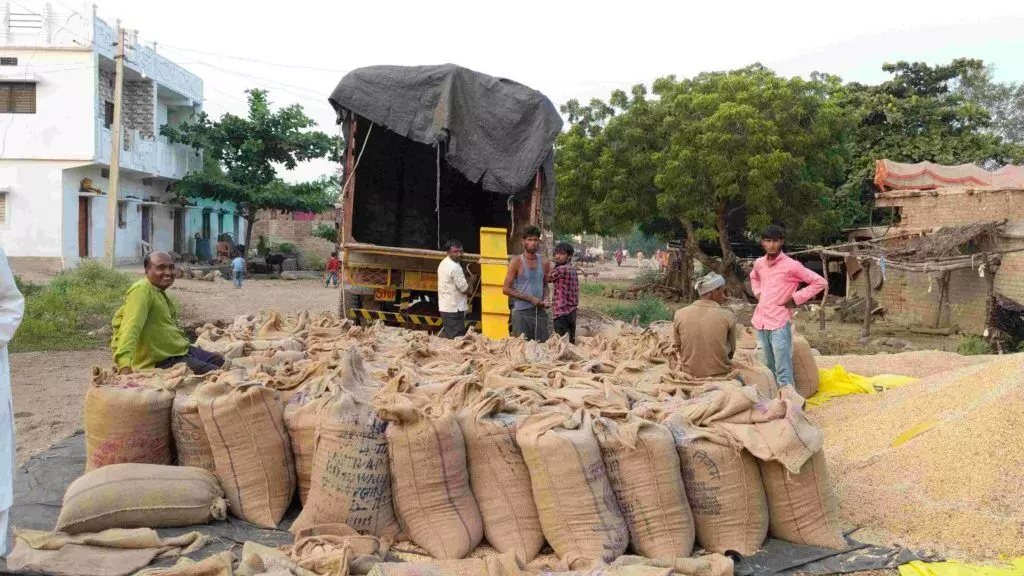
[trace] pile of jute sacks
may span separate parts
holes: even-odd
[[[95,369],[85,405],[87,472],[68,488],[57,530],[74,534],[113,528],[179,526],[205,523],[232,515],[262,527],[277,527],[297,494],[303,508],[289,529],[297,534],[335,523],[387,542],[409,540],[440,564],[466,558],[484,541],[525,571],[549,544],[563,570],[583,570],[637,563],[683,572],[696,544],[713,558],[710,574],[731,574],[732,562],[724,553],[754,554],[769,535],[794,543],[835,548],[846,547],[822,449],[823,435],[803,414],[803,398],[789,387],[779,391],[748,340],[742,338],[736,373],[722,379],[697,380],[679,370],[671,340],[664,330],[618,325],[575,346],[555,337],[545,344],[514,339],[493,341],[473,333],[454,341],[380,325],[361,327],[327,314],[284,317],[272,312],[256,317],[239,317],[230,328],[204,327],[196,344],[228,358],[223,370],[198,377],[183,368],[126,375]]]

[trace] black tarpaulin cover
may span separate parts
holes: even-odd
[[[479,182],[484,190],[511,195],[517,194],[530,186],[538,169],[542,169],[544,178],[543,211],[548,222],[553,215],[555,190],[553,152],[553,143],[562,126],[562,120],[552,102],[540,92],[508,79],[494,77],[452,64],[426,66],[376,66],[357,69],[347,74],[339,83],[329,99],[338,114],[339,123],[353,113],[411,140],[430,145],[446,140],[446,162],[473,182]]]

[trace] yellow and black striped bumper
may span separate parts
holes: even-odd
[[[438,316],[421,315],[413,314],[406,314],[376,310],[358,309],[348,309],[348,315],[350,319],[361,319],[369,322],[380,320],[384,322],[407,327],[431,327],[440,328],[442,325],[442,318]],[[479,331],[480,327],[480,321],[470,321],[469,323],[475,330]]]

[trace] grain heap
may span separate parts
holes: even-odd
[[[453,341],[376,324],[362,328],[327,314],[286,316],[275,313],[238,318],[229,328],[205,326],[197,338],[204,348],[227,354],[225,368],[201,377],[177,371],[155,375],[103,375],[107,386],[160,378],[169,437],[172,413],[183,420],[174,426],[178,461],[212,467],[225,492],[231,513],[267,527],[277,523],[297,488],[306,507],[293,530],[331,523],[344,524],[385,541],[394,538],[399,529],[439,560],[454,561],[469,555],[486,534],[500,553],[514,553],[524,564],[534,560],[545,540],[555,548],[561,569],[586,570],[619,562],[630,551],[675,558],[688,556],[696,538],[706,551],[756,551],[768,530],[768,509],[788,518],[773,518],[772,529],[798,543],[844,546],[827,472],[821,469],[821,434],[803,416],[801,399],[789,391],[773,396],[774,382],[744,387],[734,379],[696,380],[680,370],[671,339],[662,330],[637,330],[621,323],[574,346],[557,337],[544,344],[513,339],[492,341],[474,333]],[[696,467],[707,464],[711,448],[754,465],[736,486],[715,477],[687,487]],[[738,490],[743,501],[760,502],[758,514],[741,510],[735,522],[720,523],[724,494]],[[597,493],[578,505],[565,506],[564,496]],[[813,470],[800,492],[801,470]],[[758,462],[770,466],[762,484]],[[503,499],[523,502],[510,510]]]
[[[993,559],[1000,555],[1017,556],[1024,553],[1024,540],[1019,529],[1024,523],[1024,454],[1020,441],[1020,416],[1024,411],[1024,356],[1019,354],[932,376],[884,394],[851,396],[815,409],[810,415],[826,432],[829,465],[836,479],[844,518],[871,530],[865,536],[915,547],[937,548],[954,557]]]

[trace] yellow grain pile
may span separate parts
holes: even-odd
[[[894,354],[828,356],[819,356],[814,359],[820,369],[830,369],[838,364],[850,373],[868,377],[886,374],[894,374],[919,378],[940,374],[954,370],[984,363],[993,360],[996,356],[963,356],[950,352],[930,350],[922,351],[903,352]]]
[[[1014,355],[922,379],[915,384],[876,395],[861,395],[832,402],[811,412],[810,416],[825,432],[826,452],[840,499],[843,520],[866,528],[871,536],[912,547],[938,548],[953,557],[994,559],[1000,555],[1018,556],[1024,553],[1024,452],[1021,428],[1024,409],[1024,355]]]

